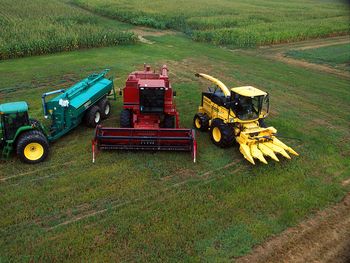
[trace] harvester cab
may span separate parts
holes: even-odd
[[[286,145],[276,138],[277,129],[270,127],[266,127],[264,120],[268,115],[269,111],[269,94],[252,86],[245,86],[228,89],[224,83],[217,79],[207,74],[198,73],[196,76],[201,77],[210,81],[215,84],[215,88],[202,93],[202,103],[197,112],[194,118],[194,128],[204,131],[210,129],[210,137],[214,144],[220,147],[229,147],[236,141],[240,146],[240,151],[243,155],[250,163],[255,164],[254,158],[258,159],[262,162],[266,164],[267,162],[264,156],[268,156],[274,160],[279,161],[276,153],[290,159],[288,152],[291,154],[298,155],[294,150]]]
[[[123,92],[123,107],[120,117],[120,124],[121,128],[113,128],[97,126],[95,136],[93,140],[93,161],[95,161],[95,150],[109,150],[113,149],[120,150],[147,150],[156,151],[160,150],[167,151],[191,151],[194,162],[196,159],[196,143],[194,130],[190,129],[183,129],[179,128],[179,116],[174,99],[174,92],[171,86],[168,75],[168,68],[164,65],[159,73],[152,71],[150,67],[145,65],[143,71],[134,71],[128,76]]]
[[[101,119],[107,118],[110,114],[110,104],[107,96],[113,92],[115,99],[115,94],[112,80],[105,78],[108,69],[98,74],[93,74],[72,86],[66,90],[62,89],[54,91],[48,92],[42,95],[42,104],[45,118],[49,119],[50,123],[48,130],[38,121],[34,119],[30,119],[28,115],[28,106],[26,102],[16,102],[0,104],[0,139],[1,159],[7,159],[14,150],[20,159],[24,163],[34,164],[45,160],[48,154],[49,148],[49,142],[55,141],[76,127],[84,121],[87,126],[94,127],[100,123]],[[48,96],[55,95],[50,100],[46,101]]]
[[[148,128],[152,129],[165,128],[179,128],[179,118],[174,99],[174,93],[168,77],[168,68],[164,65],[161,70],[161,74],[151,71],[150,66],[145,65],[143,71],[137,71],[133,72],[129,75],[123,90],[123,96],[124,102],[123,109],[121,113],[120,126],[124,128]]]

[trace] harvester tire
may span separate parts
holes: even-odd
[[[226,148],[232,145],[235,141],[234,129],[233,127],[229,125],[224,123],[222,120],[218,119],[214,119],[212,122],[210,129],[210,137],[213,143],[217,146],[222,148]]]
[[[164,120],[163,124],[164,128],[175,128],[175,116],[173,115],[167,115],[164,118]]]
[[[110,116],[111,112],[111,105],[109,101],[106,97],[102,98],[98,103],[98,107],[99,107],[101,111],[101,115],[102,119],[106,119]]]
[[[132,114],[130,111],[131,110],[124,109],[121,111],[120,118],[120,126],[123,128],[131,128]]]
[[[198,113],[194,116],[193,123],[193,124],[195,128],[201,131],[207,131],[209,127],[209,118],[207,114],[199,113]]]
[[[16,149],[17,155],[22,162],[30,164],[35,164],[44,161],[48,155],[49,149],[49,144],[47,139],[43,133],[37,130],[31,130],[29,131],[23,132],[17,140]]]
[[[86,112],[85,117],[85,123],[88,127],[95,128],[101,121],[101,112],[100,108],[96,105],[94,105]]]

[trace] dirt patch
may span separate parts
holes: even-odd
[[[350,43],[350,39],[349,36],[340,36],[338,37],[333,37],[321,39],[317,39],[304,41],[285,44],[281,44],[270,46],[263,46],[258,48],[258,54],[262,56],[296,66],[306,68],[336,75],[341,77],[350,78],[350,72],[332,67],[327,65],[316,64],[312,63],[302,60],[295,59],[285,56],[284,53],[290,50],[305,50],[309,49],[335,45],[339,44],[343,44]],[[251,55],[256,55],[256,50],[249,50],[240,52],[245,52]]]
[[[350,178],[348,179],[343,181],[342,184],[344,186],[346,186],[350,184]]]
[[[278,53],[272,57],[275,59],[292,65],[293,65],[321,71],[324,72],[329,73],[348,78],[350,78],[350,73],[348,72],[336,69],[329,66],[319,64],[315,64],[307,62],[303,60],[299,60],[288,57],[281,53]]]
[[[130,30],[137,35],[142,36],[158,36],[169,35],[173,35],[177,33],[179,33],[174,31],[168,30],[158,30],[145,27],[136,27]]]
[[[314,262],[350,262],[350,192],[342,202],[336,205],[318,213],[315,217],[308,220],[300,224],[296,227],[288,229],[278,236],[271,239],[263,244],[256,247],[251,254],[237,259],[236,262]]]
[[[177,32],[169,30],[158,30],[152,29],[145,27],[136,27],[130,30],[137,35],[139,41],[146,44],[154,44],[154,42],[149,40],[146,38],[144,37],[150,36],[154,36],[173,35],[179,32]]]
[[[142,36],[140,35],[138,35],[138,38],[140,42],[148,44],[154,44],[154,42],[153,42],[149,40],[148,40]]]
[[[263,52],[272,52],[276,53],[277,52],[291,50],[289,49],[304,50],[314,48],[329,46],[339,44],[345,44],[350,42],[350,38],[347,34],[346,36],[338,36],[325,38],[308,40],[296,42],[287,43],[271,45],[263,46],[259,46],[259,50]]]
[[[324,43],[320,42],[322,43],[310,44],[308,45],[303,47],[295,48],[298,50],[302,50],[313,49],[329,46],[331,46],[335,44],[331,42],[329,43]],[[335,43],[337,44],[346,44],[350,42],[350,39],[340,39],[340,40]]]

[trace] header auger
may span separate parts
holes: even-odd
[[[248,86],[239,87],[228,89],[226,85],[219,80],[209,75],[199,73],[195,76],[201,77],[215,84],[215,88],[209,88],[207,92],[202,92],[202,102],[198,109],[198,113],[194,117],[195,128],[206,132],[209,128],[211,141],[216,145],[223,148],[231,146],[235,141],[239,143],[241,152],[246,160],[255,165],[255,158],[266,164],[265,155],[278,162],[279,160],[276,154],[279,154],[289,159],[291,158],[289,154],[298,155],[295,151],[276,138],[277,129],[270,127],[266,127],[264,120],[268,115],[269,111],[269,94],[254,87]]]

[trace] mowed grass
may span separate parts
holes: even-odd
[[[131,26],[121,23],[112,23],[111,21],[67,4],[57,0],[35,0],[31,1],[21,0],[0,0],[0,60],[4,59],[59,52],[84,48],[98,47],[133,43],[137,40],[131,32],[123,32]]]
[[[299,157],[277,163],[269,159],[269,164],[252,166],[243,159],[237,147],[222,150],[212,144],[207,133],[197,132],[199,150],[197,163],[193,164],[189,153],[103,152],[98,154],[96,163],[92,165],[90,143],[94,132],[82,126],[52,145],[48,161],[34,166],[24,165],[15,158],[1,163],[0,188],[0,261],[104,261],[172,262],[229,261],[250,251],[253,246],[297,223],[318,210],[341,199],[349,188],[341,185],[342,180],[350,177],[349,159],[350,146],[347,142],[349,137],[349,80],[259,57],[193,42],[179,35],[149,38],[155,43],[151,45],[142,44],[77,51],[52,55],[4,61],[0,63],[0,102],[23,100],[29,101],[31,115],[42,120],[41,93],[69,85],[94,71],[111,67],[117,89],[122,87],[129,72],[143,67],[145,61],[159,68],[164,62],[168,65],[173,86],[177,91],[177,104],[180,114],[182,127],[191,127],[193,117],[200,102],[200,94],[209,84],[194,77],[194,72],[206,72],[218,77],[230,86],[253,85],[269,92],[271,97],[271,114],[267,123],[277,128],[283,141],[300,153]],[[104,125],[118,126],[121,96],[113,103],[112,116]]]
[[[324,47],[308,49],[304,50],[291,50],[286,53],[286,55],[294,58],[299,59],[305,60],[312,63],[322,64],[326,64],[332,66],[336,68],[344,69],[350,71],[350,44],[348,43],[346,44],[333,45]]]
[[[119,1],[107,0],[69,0],[74,4],[106,16],[137,25],[141,25],[163,29],[168,28],[177,30],[187,33],[193,40],[208,42],[220,45],[231,45],[237,47],[245,47],[290,42],[335,35],[349,34],[349,16],[347,2],[339,1],[319,1],[313,0],[305,1],[299,0],[290,2],[282,0],[273,1],[267,0],[232,1],[224,0],[215,1],[211,0],[171,0],[167,1],[157,0],[150,1],[138,0]]]

